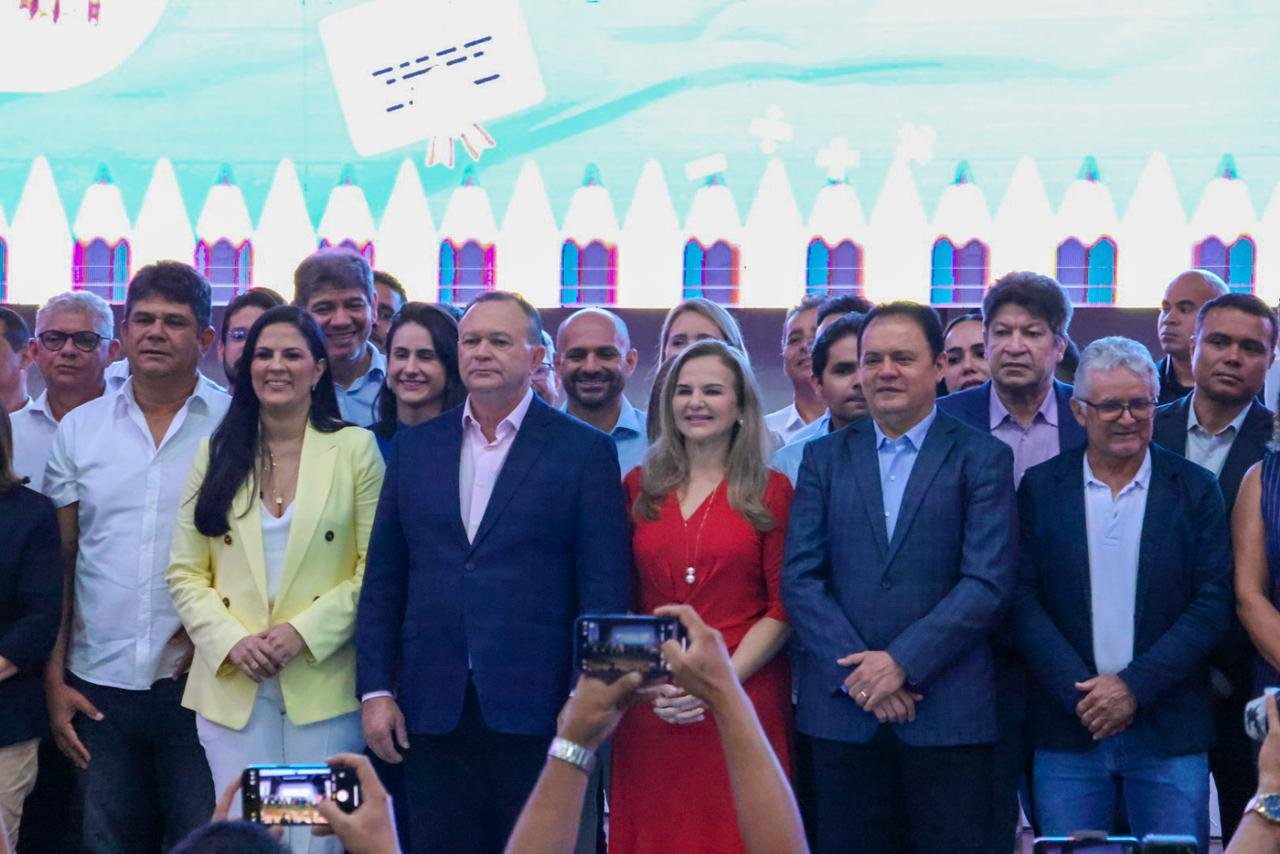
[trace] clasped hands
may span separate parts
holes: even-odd
[[[1090,732],[1094,740],[1098,741],[1125,730],[1132,722],[1137,710],[1137,703],[1132,693],[1122,679],[1115,675],[1099,675],[1082,682],[1075,683],[1074,687],[1085,695],[1078,703],[1075,710],[1078,718]]]
[[[924,696],[904,688],[906,673],[887,651],[867,651],[844,656],[836,661],[841,666],[854,668],[845,679],[843,683],[846,693],[865,711],[874,714],[880,723],[905,723],[915,720],[915,705],[922,700]]]
[[[301,652],[305,645],[301,636],[293,626],[287,622],[275,625],[262,632],[244,637],[232,647],[227,657],[243,674],[257,683],[276,675]]]

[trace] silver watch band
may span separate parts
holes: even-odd
[[[594,751],[566,739],[557,737],[552,740],[547,755],[565,762],[579,769],[588,775],[592,773],[598,761]]]

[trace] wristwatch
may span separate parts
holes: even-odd
[[[547,753],[548,756],[556,758],[576,767],[588,775],[593,772],[597,763],[597,758],[594,751],[563,738],[555,737],[552,741]],[[1280,815],[1279,809],[1276,815]]]
[[[1258,793],[1248,803],[1246,809],[1246,815],[1250,813],[1256,813],[1269,823],[1280,825],[1280,793]]]

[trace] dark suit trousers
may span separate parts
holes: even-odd
[[[92,854],[142,854],[172,848],[194,829],[207,824],[215,804],[212,776],[196,733],[195,714],[180,705],[186,678],[158,680],[150,690],[140,691],[98,686],[72,676],[68,681],[103,713],[103,721],[94,721],[82,715],[76,717],[76,731],[92,756],[84,778],[84,809],[83,828],[85,847]]]
[[[445,735],[410,734],[410,749],[405,753],[404,772],[412,838],[416,851],[431,854],[501,854],[522,809],[543,768],[550,738],[495,732],[484,723],[474,685],[469,682],[461,718],[456,730]]]
[[[1245,732],[1243,724],[1244,708],[1250,698],[1249,691],[1246,687],[1225,698],[1215,697],[1215,719],[1216,743],[1209,753],[1210,770],[1216,787],[1222,826],[1222,843],[1225,848],[1240,822],[1247,804],[1257,788],[1256,746]],[[1248,686],[1250,682],[1245,681],[1239,684]]]
[[[870,741],[860,744],[813,738],[812,743],[818,826],[816,851],[820,854],[896,854],[902,852],[949,854],[968,852],[986,854],[986,837],[991,819],[993,746],[912,747],[899,740],[890,726],[881,726]]]

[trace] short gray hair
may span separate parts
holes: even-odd
[[[48,319],[54,315],[73,312],[87,315],[92,321],[94,330],[105,339],[114,339],[115,319],[114,314],[110,306],[103,298],[89,291],[72,291],[55,295],[37,310],[35,327],[37,336]]]
[[[1121,336],[1109,336],[1092,341],[1081,353],[1074,377],[1074,398],[1084,400],[1083,388],[1087,385],[1087,378],[1090,371],[1108,371],[1118,369],[1125,369],[1147,380],[1152,390],[1152,399],[1159,399],[1159,374],[1146,347],[1134,340]]]

